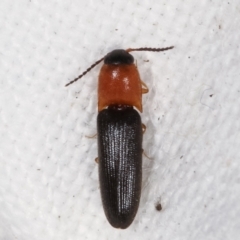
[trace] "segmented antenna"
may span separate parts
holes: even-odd
[[[138,51],[150,51],[157,52],[169,50],[174,48],[174,46],[170,46],[172,47],[160,48],[130,48],[126,50],[127,52]]]
[[[81,78],[93,68],[101,62],[104,58],[105,57],[101,58],[101,59],[97,61],[93,64],[85,71],[80,75],[71,81],[67,84],[64,86],[66,87],[77,81]]]

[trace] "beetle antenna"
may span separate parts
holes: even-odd
[[[174,46],[170,46],[172,47],[160,48],[130,48],[126,50],[127,52],[138,51],[150,51],[157,52],[169,50],[174,48]]]
[[[104,58],[105,57],[101,58],[101,59],[97,61],[93,64],[80,75],[65,85],[65,87],[66,87],[72,84],[77,81],[81,78],[92,69],[101,62]]]

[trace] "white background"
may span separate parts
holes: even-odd
[[[13,0],[0,0],[0,240],[58,240],[93,239],[104,240],[110,239],[217,240],[238,240],[240,235],[240,97],[240,0],[225,1],[213,0],[192,1],[188,0],[149,1],[145,0],[119,1],[103,0],[99,1]],[[142,197],[138,213],[132,225],[126,230],[113,229],[106,220],[102,207],[99,190],[98,175],[98,167],[94,160],[97,156],[96,138],[88,138],[96,133],[97,99],[97,79],[101,64],[76,83],[65,89],[64,85],[110,51],[117,48],[158,47],[167,47],[174,45],[174,49],[163,53],[141,52],[133,53],[137,63],[142,79],[149,87],[149,93],[143,97],[143,107],[142,120],[147,126],[143,144],[146,153],[151,159],[144,157]],[[160,201],[163,208],[160,212],[156,211],[155,206]]]

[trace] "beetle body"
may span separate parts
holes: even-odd
[[[157,52],[172,49],[172,46],[167,48],[143,48],[122,50],[118,49],[109,53],[103,58],[99,60],[90,67],[78,77],[66,85],[67,86],[75,82],[83,76],[104,59],[104,64],[100,70],[98,88],[98,115],[97,120],[98,142],[98,155],[99,171],[100,189],[103,207],[107,218],[109,222],[113,227],[125,229],[132,223],[137,212],[140,200],[142,176],[142,137],[143,133],[142,128],[141,118],[138,112],[142,112],[142,94],[148,92],[146,85],[141,81],[133,56],[128,52],[135,51],[153,51]]]
[[[104,64],[101,69],[99,76],[98,93],[98,104],[99,112],[97,120],[98,147],[99,174],[101,197],[105,214],[109,222],[113,227],[125,229],[131,224],[137,212],[140,200],[142,176],[142,126],[140,116],[133,106],[142,111],[142,86],[138,71],[134,63],[133,57],[127,52],[123,50],[114,50],[107,55],[104,60]]]

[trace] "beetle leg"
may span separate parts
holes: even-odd
[[[99,157],[95,158],[95,161],[98,165],[99,161],[98,158]]]
[[[90,138],[96,138],[97,134],[97,133],[92,136],[89,136],[85,135],[85,137]]]
[[[149,92],[149,90],[146,84],[142,81],[141,80],[142,88],[142,94],[145,94]]]
[[[142,149],[142,153],[144,156],[150,160],[153,160],[153,158],[150,158],[144,151],[144,149]]]
[[[146,130],[146,125],[142,123],[142,133],[144,134]],[[142,154],[150,160],[152,160],[152,158],[148,157],[148,156],[144,151],[144,149],[142,149]]]
[[[142,133],[144,134],[146,130],[146,125],[142,123]]]

